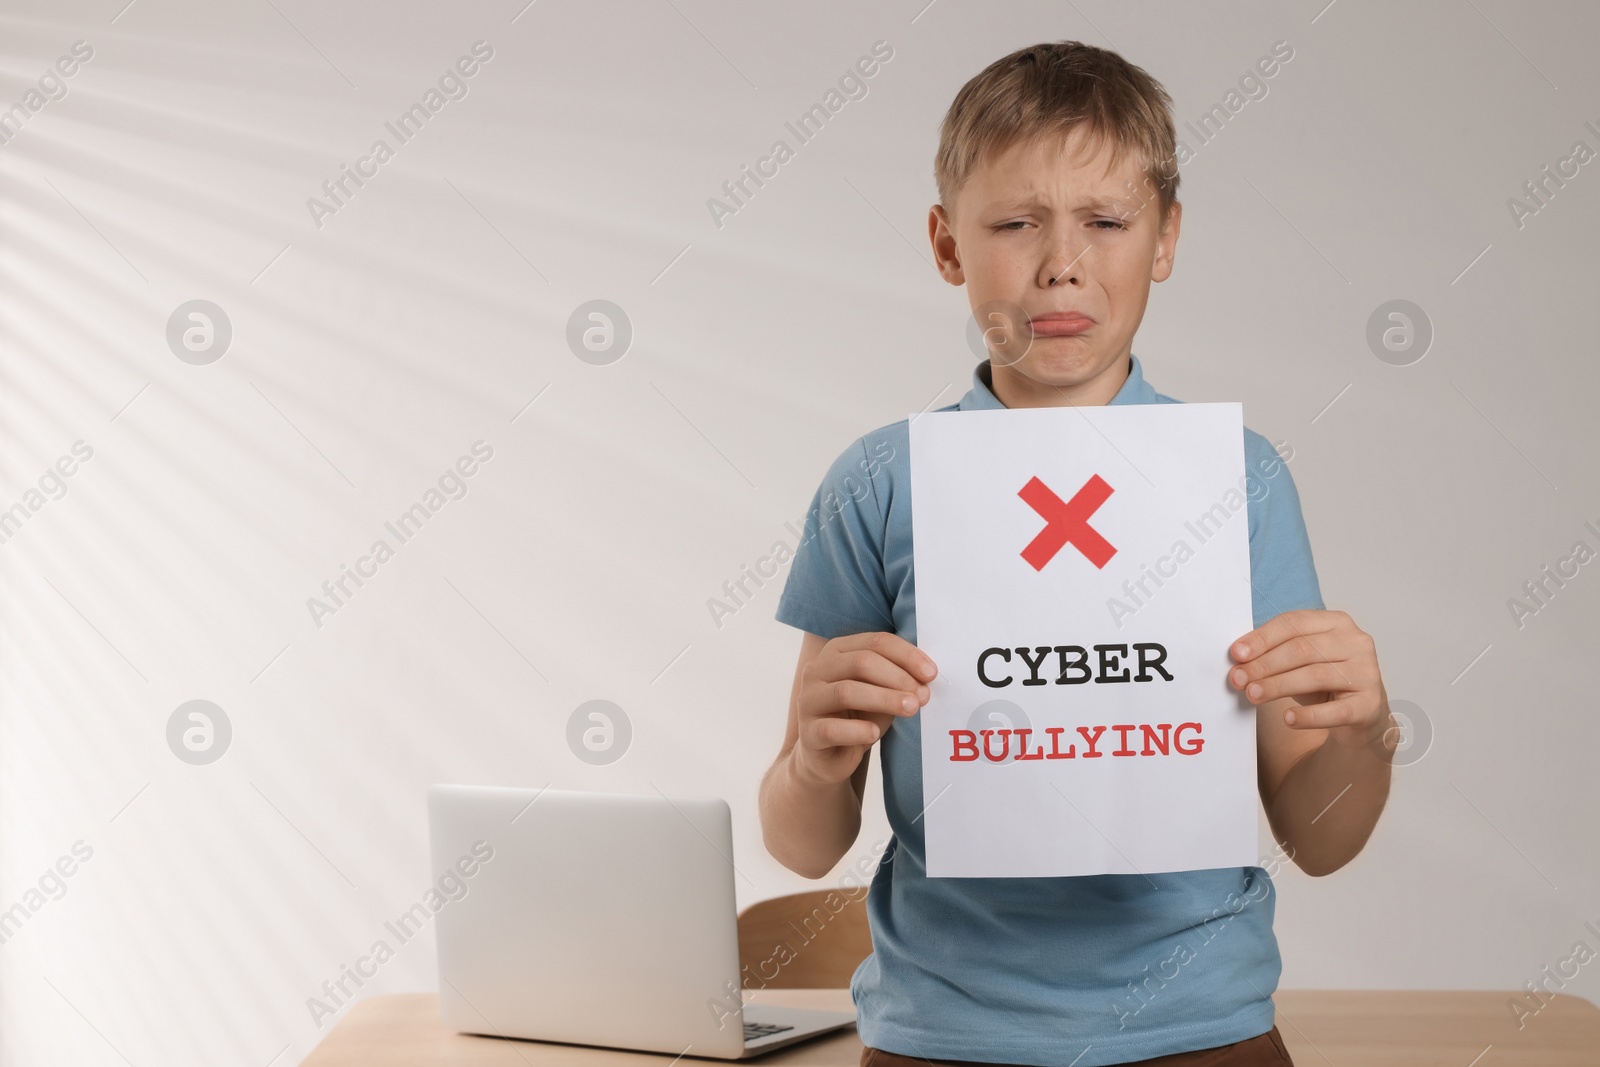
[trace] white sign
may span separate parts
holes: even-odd
[[[1242,413],[1238,403],[1154,404],[935,412],[911,416],[910,438],[918,644],[940,668],[921,718],[926,866],[930,877],[1030,877],[1159,872],[1251,865],[1258,861],[1255,708],[1227,683],[1230,643],[1253,628]]]

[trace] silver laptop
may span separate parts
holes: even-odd
[[[435,917],[444,1025],[460,1032],[724,1059],[753,1056],[855,1023],[855,1013],[744,1004],[740,989],[730,810],[724,800],[437,784],[428,790],[433,873],[445,902]]]

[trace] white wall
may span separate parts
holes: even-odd
[[[1295,56],[1184,170],[1185,223],[1176,276],[1157,290],[1135,346],[1156,388],[1188,401],[1241,400],[1250,426],[1290,445],[1325,598],[1376,635],[1391,697],[1423,707],[1435,734],[1426,758],[1397,770],[1390,808],[1363,856],[1329,879],[1283,874],[1277,915],[1287,986],[1516,988],[1567,953],[1600,911],[1592,663],[1600,567],[1588,567],[1520,629],[1506,601],[1600,524],[1592,408],[1599,377],[1593,317],[1600,164],[1589,164],[1519,229],[1505,202],[1580,139],[1600,150],[1594,11],[1575,3],[1205,5],[900,3],[757,6],[690,1],[610,3],[314,4],[7,0],[0,30],[0,106],[9,106],[79,39],[95,54],[0,150],[0,507],[10,507],[80,439],[94,454],[0,549],[0,909],[19,902],[78,840],[93,852],[0,948],[0,1063],[267,1064],[297,1063],[321,1036],[306,1003],[428,887],[424,788],[440,780],[723,795],[734,804],[742,904],[804,886],[763,853],[753,801],[779,740],[798,634],[772,620],[777,582],[717,629],[705,602],[798,522],[826,465],[853,436],[966,390],[965,297],[933,273],[924,235],[938,122],[959,85],[1005,51],[1045,38],[1110,42],[1167,84],[1182,122],[1196,119],[1280,39]],[[880,38],[895,50],[869,87],[720,229],[705,204]],[[305,603],[479,439],[494,458],[336,614],[315,626]],[[494,56],[338,213],[315,225],[305,203],[479,39]],[[631,351],[613,366],[581,363],[563,339],[572,309],[596,297],[617,302],[636,328]],[[636,734],[622,761],[592,768],[566,748],[567,716],[596,697],[624,707]],[[1413,366],[1381,363],[1364,339],[1369,314],[1396,297],[1424,307],[1437,336]],[[190,366],[167,348],[168,315],[195,297],[223,307],[234,337],[220,362]],[[167,719],[192,698],[223,707],[235,734],[222,760],[192,767],[167,747]],[[403,946],[363,992],[433,987],[431,937]],[[862,854],[886,833],[875,770]],[[1568,991],[1600,993],[1592,967]]]

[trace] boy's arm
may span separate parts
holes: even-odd
[[[796,772],[794,755],[798,739],[799,708],[805,672],[825,645],[825,638],[805,632],[793,680],[787,723],[781,751],[761,781],[759,808],[764,840],[769,852],[787,867],[807,877],[823,877],[845,853],[859,834],[861,805],[869,763],[865,758],[845,780],[819,784]]]
[[[823,878],[854,843],[860,828],[860,812],[872,746],[897,718],[915,714],[930,696],[927,684],[936,673],[931,661],[907,640],[888,632],[861,633],[829,640],[807,631],[798,657],[782,750],[761,781],[759,806],[764,842],[770,853],[788,868],[808,878]]]
[[[1228,681],[1258,707],[1258,772],[1260,793],[1271,827],[1300,868],[1315,877],[1334,872],[1355,857],[1367,841],[1386,802],[1398,732],[1390,713],[1372,639],[1344,611],[1306,610],[1284,612],[1239,639],[1230,651],[1238,665],[1230,669]]]

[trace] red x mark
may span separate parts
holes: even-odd
[[[1088,524],[1087,520],[1114,491],[1099,475],[1095,473],[1068,502],[1064,502],[1035,475],[1017,494],[1047,521],[1047,525],[1020,554],[1038,571],[1042,569],[1065,544],[1071,543],[1098,568],[1102,568],[1118,551]]]

